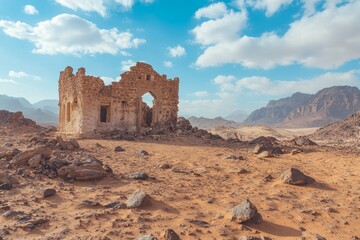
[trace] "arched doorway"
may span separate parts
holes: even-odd
[[[137,120],[137,127],[138,131],[146,131],[151,130],[156,126],[158,115],[158,110],[157,101],[156,97],[153,92],[149,91],[140,96],[139,99],[139,104]]]
[[[148,128],[152,127],[153,117],[153,111],[154,99],[153,95],[149,92],[142,96],[142,110],[141,108],[142,117],[141,126],[144,128]]]

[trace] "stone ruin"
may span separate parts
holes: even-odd
[[[129,71],[122,73],[120,81],[114,82],[110,85],[105,85],[103,80],[99,77],[87,76],[84,68],[79,68],[77,73],[73,75],[73,68],[67,67],[60,73],[59,84],[59,132],[63,135],[69,135],[79,137],[86,137],[91,136],[97,133],[105,133],[114,131],[143,132],[147,130],[167,130],[171,129],[176,125],[178,108],[179,78],[167,79],[167,76],[158,74],[149,64],[138,62],[135,66],[131,67]],[[142,101],[142,97],[149,92],[154,99],[152,108]]]

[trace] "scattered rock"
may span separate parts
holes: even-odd
[[[279,147],[274,147],[271,152],[273,154],[283,154],[283,150]]]
[[[273,157],[272,153],[269,151],[264,151],[260,153],[256,156],[259,158],[268,158]]]
[[[255,154],[258,154],[262,152],[266,149],[264,145],[263,144],[259,144],[255,146],[253,150],[254,155]]]
[[[56,194],[56,190],[52,188],[47,188],[49,189],[45,189],[43,192],[43,196],[44,198],[52,196]]]
[[[292,155],[296,155],[302,152],[303,152],[303,150],[298,148],[294,149],[291,151],[291,153]]]
[[[144,207],[149,204],[150,200],[150,196],[144,192],[139,189],[137,189],[129,196],[127,201],[126,202],[127,207],[129,208],[133,208]]]
[[[39,166],[41,162],[42,158],[42,155],[40,154],[38,154],[32,157],[32,158],[28,160],[28,163],[31,168],[35,168]]]
[[[180,240],[180,238],[178,234],[173,230],[171,229],[167,229],[166,231],[165,229],[164,236],[164,240]]]
[[[40,147],[35,149],[22,152],[13,157],[13,158],[10,163],[15,166],[21,166],[27,164],[29,160],[35,156],[36,155],[40,155],[44,158],[50,159],[48,158],[50,158],[53,151],[52,149],[44,147]]]
[[[128,175],[129,178],[137,180],[145,180],[149,178],[147,177],[149,177],[147,173],[142,172],[138,172],[136,173],[132,173]]]
[[[234,221],[238,223],[250,222],[251,223],[260,224],[262,221],[262,217],[255,206],[248,199],[243,202],[235,207],[231,209],[232,216],[230,221]]]
[[[0,190],[10,190],[12,188],[13,184],[13,180],[8,174],[4,172],[0,172]]]
[[[315,236],[317,240],[325,240],[327,239],[323,237],[318,234],[315,235]]]
[[[295,185],[303,185],[312,183],[315,181],[314,179],[310,177],[305,175],[304,173],[299,170],[295,168],[290,168],[284,172],[280,177],[281,180],[285,183]]]
[[[82,206],[89,207],[96,207],[103,206],[98,202],[97,202],[90,200],[83,200],[81,204]]]
[[[199,226],[205,228],[209,228],[209,223],[205,221],[193,219],[186,219],[188,222]]]
[[[123,152],[126,150],[120,146],[116,146],[114,150],[116,152]]]
[[[111,208],[120,209],[124,209],[126,208],[126,204],[122,202],[114,201],[109,203],[108,203],[103,206],[106,208]]]
[[[123,135],[122,138],[123,140],[130,141],[135,141],[135,137],[130,135]]]
[[[225,158],[227,160],[244,160],[246,159],[242,156],[241,156],[232,155]]]
[[[133,240],[158,240],[152,235],[144,235],[146,236],[142,236],[135,239]]]
[[[238,239],[241,240],[272,240],[271,238],[267,237],[263,237],[263,236],[259,238],[260,237],[248,236],[242,236]]]
[[[2,216],[6,218],[15,216],[24,214],[24,212],[20,211],[9,210],[2,214]]]
[[[141,150],[137,153],[140,155],[145,156],[149,156],[149,153],[145,150]]]
[[[317,145],[316,143],[312,141],[308,138],[304,136],[298,136],[291,140],[291,143],[295,144],[293,145],[302,146],[312,146]]]
[[[163,169],[170,169],[171,167],[171,165],[167,163],[164,163],[158,166],[160,167],[158,168]]]
[[[83,180],[91,180],[98,179],[102,178],[106,176],[106,172],[101,161],[91,156],[88,156],[77,161],[68,166],[61,167],[58,171],[58,176],[64,178],[64,179]]]

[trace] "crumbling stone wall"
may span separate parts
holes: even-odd
[[[95,132],[109,132],[115,130],[123,130],[140,132],[145,130],[144,120],[148,114],[144,109],[148,109],[142,101],[142,96],[149,92],[154,98],[152,112],[151,128],[157,130],[167,129],[176,124],[178,107],[179,78],[167,79],[167,75],[160,75],[148,64],[138,62],[135,66],[131,67],[130,71],[121,74],[121,80],[108,86],[98,77],[86,76],[84,68],[80,68],[76,74],[73,74],[73,69],[68,67],[60,73],[59,84],[59,129],[60,133],[81,136],[88,136]]]

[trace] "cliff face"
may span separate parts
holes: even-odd
[[[270,101],[268,105],[264,108],[254,111],[245,122],[245,123],[250,125],[259,124],[282,127],[319,127],[344,119],[355,112],[360,111],[360,91],[357,87],[341,86],[337,86],[323,89],[314,95],[297,93],[288,98],[284,98],[276,101]]]
[[[202,117],[198,118],[193,116],[189,118],[188,119],[193,127],[197,127],[201,129],[210,129],[221,126],[226,127],[236,127],[240,126],[240,124],[236,122],[227,120],[220,117],[215,117],[217,118],[211,119]]]
[[[248,125],[268,125],[273,126],[278,124],[282,122],[292,110],[309,103],[313,97],[313,95],[300,93],[296,93],[289,97],[277,100],[272,100],[268,103],[266,107],[261,108],[252,112],[249,116],[244,123]]]

